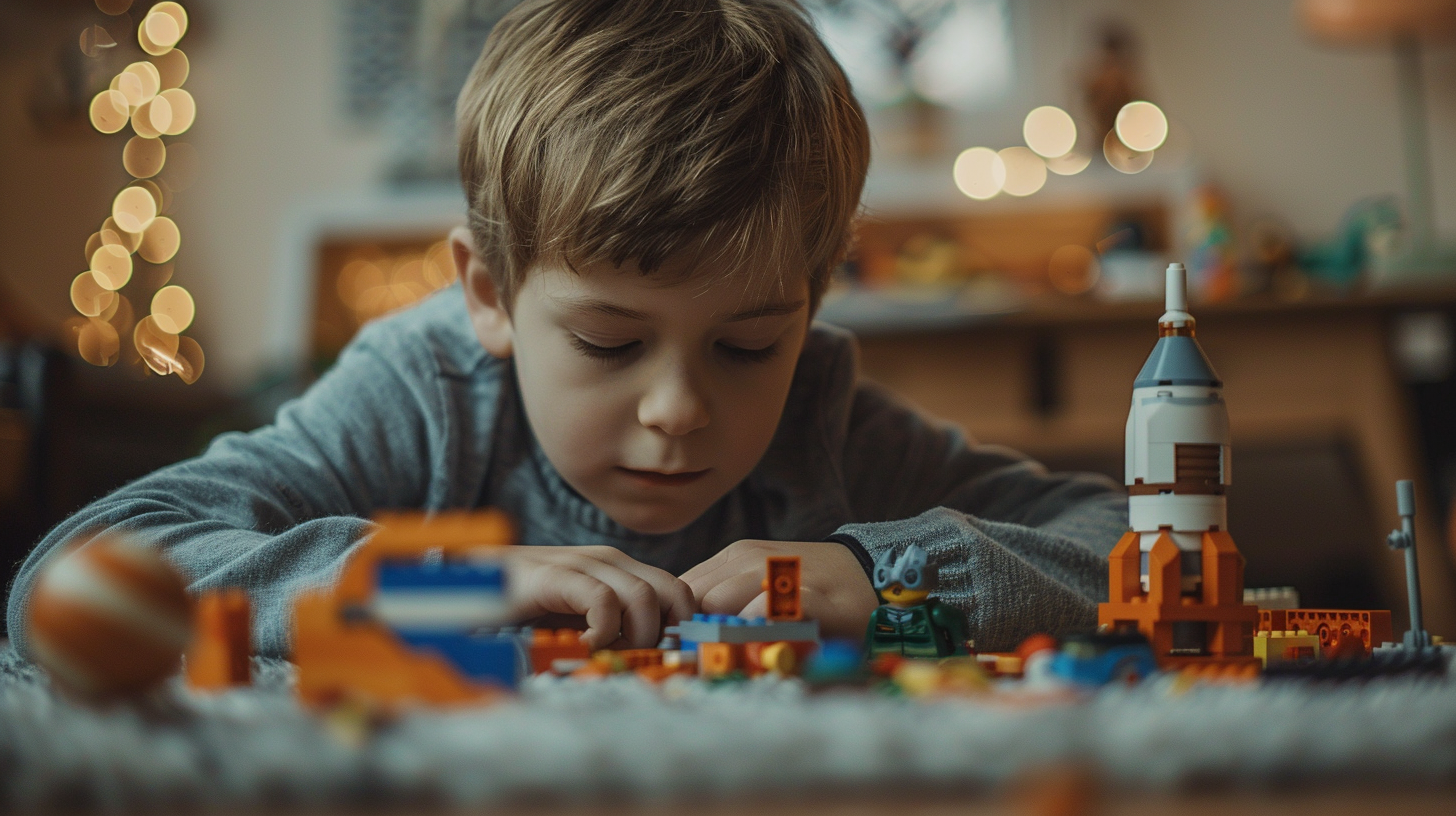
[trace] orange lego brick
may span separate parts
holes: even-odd
[[[699,675],[706,677],[723,677],[735,671],[742,671],[745,667],[745,647],[741,644],[719,643],[700,643],[698,647],[699,653]]]
[[[783,620],[796,621],[802,619],[800,587],[801,561],[800,556],[773,556],[767,558],[766,573],[763,583],[763,590],[768,594],[768,618],[772,620]]]
[[[187,683],[194,689],[214,691],[251,683],[251,606],[246,592],[238,587],[205,593],[198,599],[195,615],[195,638],[185,657]]]
[[[534,629],[532,635],[532,641],[529,647],[529,658],[533,673],[539,674],[550,671],[554,661],[559,659],[576,660],[588,660],[591,656],[591,649],[580,639],[583,632],[572,629]]]
[[[1166,533],[1159,536],[1149,554],[1149,590],[1142,590],[1140,575],[1140,535],[1134,531],[1124,535],[1109,557],[1109,601],[1098,606],[1098,625],[1112,628],[1135,627],[1147,637],[1160,666],[1168,668],[1213,661],[1229,661],[1240,666],[1260,665],[1253,656],[1251,632],[1260,615],[1257,607],[1242,603],[1244,560],[1227,531],[1204,531],[1200,553],[1202,582],[1200,591],[1194,595],[1182,595],[1181,551]],[[1173,654],[1173,629],[1178,623],[1200,623],[1208,625],[1207,654],[1198,657]]]
[[[1321,648],[1326,658],[1348,653],[1353,647],[1353,641],[1358,640],[1365,656],[1369,656],[1374,648],[1382,643],[1395,641],[1389,610],[1285,609],[1261,611],[1258,626],[1259,631],[1305,630],[1319,638]]]
[[[625,665],[626,670],[633,671],[647,667],[663,665],[663,651],[655,648],[620,650],[615,652]]]

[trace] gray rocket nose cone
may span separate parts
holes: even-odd
[[[1208,359],[1195,339],[1191,337],[1177,335],[1161,337],[1134,382],[1134,388],[1164,385],[1185,385],[1221,387],[1221,382]]]

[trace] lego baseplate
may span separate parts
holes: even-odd
[[[659,802],[663,796],[757,796],[768,790],[795,792],[903,790],[925,785],[985,790],[1039,768],[1068,763],[1085,766],[1109,783],[1162,791],[1220,782],[1282,789],[1294,778],[1321,787],[1355,779],[1387,785],[1456,780],[1456,684],[1438,678],[1382,677],[1355,683],[1186,684],[1171,676],[1073,699],[1032,697],[1000,703],[995,695],[917,700],[871,692],[812,693],[799,681],[769,679],[723,684],[676,676],[657,686],[628,675],[589,682],[553,677],[528,678],[509,704],[440,710],[412,708],[372,726],[348,706],[326,718],[299,704],[291,690],[293,668],[275,661],[256,661],[255,684],[216,695],[187,695],[178,684],[164,690],[178,716],[154,719],[89,709],[52,691],[39,674],[0,649],[0,754],[6,757],[0,812],[76,807],[145,812],[178,806],[220,810],[335,809],[502,809],[548,797],[598,797]]]

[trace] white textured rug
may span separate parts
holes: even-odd
[[[289,666],[262,662],[257,686],[204,698],[174,687],[149,706],[91,710],[55,696],[37,671],[0,651],[0,810],[37,807],[132,808],[207,806],[480,804],[548,795],[575,798],[611,794],[645,798],[912,784],[967,787],[999,783],[1027,769],[1062,762],[1086,763],[1116,783],[1163,789],[1189,783],[1286,784],[1291,780],[1357,782],[1364,780],[1456,781],[1456,683],[1407,678],[1338,686],[1206,686],[1180,692],[1170,681],[1154,681],[1133,689],[1110,689],[1081,704],[1012,705],[989,698],[914,701],[852,691],[811,694],[798,682],[767,681],[711,687],[684,680],[657,689],[629,677],[591,683],[540,678],[528,682],[515,702],[476,710],[412,713],[352,748],[297,705],[288,690]]]

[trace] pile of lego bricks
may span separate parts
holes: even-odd
[[[349,717],[347,707],[325,717],[301,706],[292,690],[293,668],[284,662],[255,661],[255,684],[211,695],[194,694],[175,681],[147,701],[100,709],[79,705],[53,691],[44,676],[5,649],[0,660],[0,810],[44,807],[93,808],[478,805],[558,796],[567,801],[606,795],[648,798],[919,786],[981,790],[1047,764],[1081,763],[1113,784],[1162,790],[1195,780],[1280,789],[1293,783],[1456,781],[1456,684],[1432,677],[1380,678],[1357,683],[1181,684],[1171,677],[1073,698],[999,695],[910,700],[853,688],[813,692],[802,681],[767,678],[727,684],[674,676],[656,685],[627,674],[589,682],[546,676],[527,679],[517,697],[491,706],[407,711],[386,722]]]

